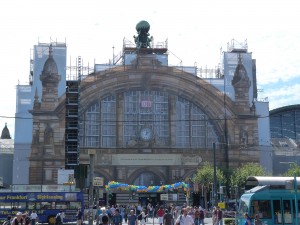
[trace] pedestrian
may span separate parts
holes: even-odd
[[[182,208],[182,215],[179,216],[176,220],[175,224],[178,225],[194,225],[194,223],[193,219],[190,215],[186,214],[188,213],[186,208]]]
[[[148,208],[148,214],[151,219],[152,219],[154,215],[153,210],[154,212],[154,209],[151,203],[148,203],[147,210]]]
[[[28,214],[28,212],[24,212],[26,213],[22,213],[24,214],[22,215],[24,219],[25,223],[24,221],[24,225],[31,225],[31,219]]]
[[[109,217],[106,213],[106,215],[103,215],[102,218],[102,225],[108,225],[109,221]]]
[[[119,209],[117,209],[119,208],[115,209],[115,213],[112,218],[113,225],[122,225],[122,221],[123,219],[119,212]]]
[[[110,220],[109,216],[106,211],[106,209],[107,208],[103,207],[101,209],[102,212],[99,216],[98,221],[100,221],[96,224],[103,224],[103,217],[107,217],[108,219],[108,224],[110,224]]]
[[[199,209],[199,213],[200,225],[204,225],[204,222],[205,214],[203,209],[200,205]]]
[[[3,225],[10,225],[11,223],[11,217],[9,214],[7,217],[7,221],[6,219],[2,224]]]
[[[22,212],[18,212],[14,218],[11,223],[11,225],[25,225],[25,221],[22,216]]]
[[[134,210],[132,209],[131,208],[130,213],[128,216],[128,225],[138,225],[137,217],[134,213]]]
[[[245,213],[244,215],[245,221],[244,225],[251,225],[251,219],[248,214],[249,213]]]
[[[215,225],[217,221],[217,209],[214,205],[212,212],[212,219],[213,225]]]
[[[166,208],[165,213],[163,217],[164,225],[173,225],[173,218],[172,213],[171,215],[167,209]]]
[[[148,214],[146,214],[146,209],[143,208],[141,212],[142,218],[142,220],[140,220],[140,224],[143,225],[147,224],[146,223],[146,221]]]
[[[223,225],[223,213],[219,206],[217,208],[217,215],[216,224],[219,225]]]
[[[82,212],[80,208],[78,208],[76,215],[77,225],[82,225],[83,223],[83,216]]]
[[[260,219],[258,214],[255,215],[254,225],[262,225],[262,221]]]
[[[165,212],[162,206],[160,206],[159,210],[157,212],[158,219],[158,223],[161,225],[163,224],[163,217],[165,213]]]
[[[62,225],[63,223],[63,211],[62,210],[56,215],[55,220],[56,218],[55,225]]]
[[[33,210],[31,214],[30,213],[31,223],[33,225],[35,225],[38,219],[38,216],[35,210]]]

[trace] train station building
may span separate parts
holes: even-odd
[[[268,157],[271,149],[270,140],[269,107],[267,101],[257,100],[256,61],[248,50],[247,41],[240,43],[234,40],[228,43],[228,49],[221,53],[222,60],[216,68],[210,69],[193,66],[169,66],[168,41],[152,43],[147,22],[142,20],[137,26],[137,35],[133,43],[124,38],[122,53],[119,57],[115,57],[110,64],[95,64],[90,70],[83,66],[78,56],[75,76],[68,76],[66,61],[66,43],[37,44],[34,49],[33,67],[30,85],[17,85],[17,110],[16,114],[32,118],[31,120],[16,119],[15,160],[19,160],[20,164],[14,165],[13,183],[42,184],[57,184],[57,171],[62,168],[72,169],[79,164],[90,164],[91,154],[95,161],[94,168],[95,176],[104,178],[104,183],[114,180],[119,182],[146,186],[168,184],[191,178],[200,167],[206,162],[225,168],[236,168],[247,162],[258,162],[268,171],[272,171],[272,158]],[[116,196],[122,203],[122,198],[129,199],[123,193]]]

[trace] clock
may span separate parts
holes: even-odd
[[[152,139],[153,137],[153,132],[151,128],[147,127],[143,128],[140,130],[140,136],[143,141],[148,141]]]

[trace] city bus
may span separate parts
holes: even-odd
[[[239,203],[239,207],[237,215],[237,221],[238,225],[245,225],[244,213],[248,213],[252,221],[252,224],[254,224],[254,216],[257,214],[264,225],[283,224],[296,225],[296,213],[298,213],[298,225],[300,221],[300,213],[299,209],[300,203],[299,201],[300,197],[300,191],[298,191],[300,184],[300,177],[249,177],[246,182],[245,189],[245,193],[241,197]],[[248,187],[251,190],[247,190]]]
[[[4,221],[8,215],[15,216],[17,212],[27,212],[30,214],[34,209],[38,215],[38,222],[41,223],[55,224],[55,216],[61,211],[63,211],[65,215],[63,222],[72,222],[76,221],[76,213],[79,208],[84,212],[84,197],[82,192],[74,190],[76,188],[68,187],[61,185],[15,185],[10,189],[0,189],[0,221]]]

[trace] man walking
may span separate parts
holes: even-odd
[[[177,219],[175,223],[177,225],[194,225],[194,223],[193,219],[190,215],[186,214],[188,213],[186,208],[182,208],[182,215],[180,215]]]

